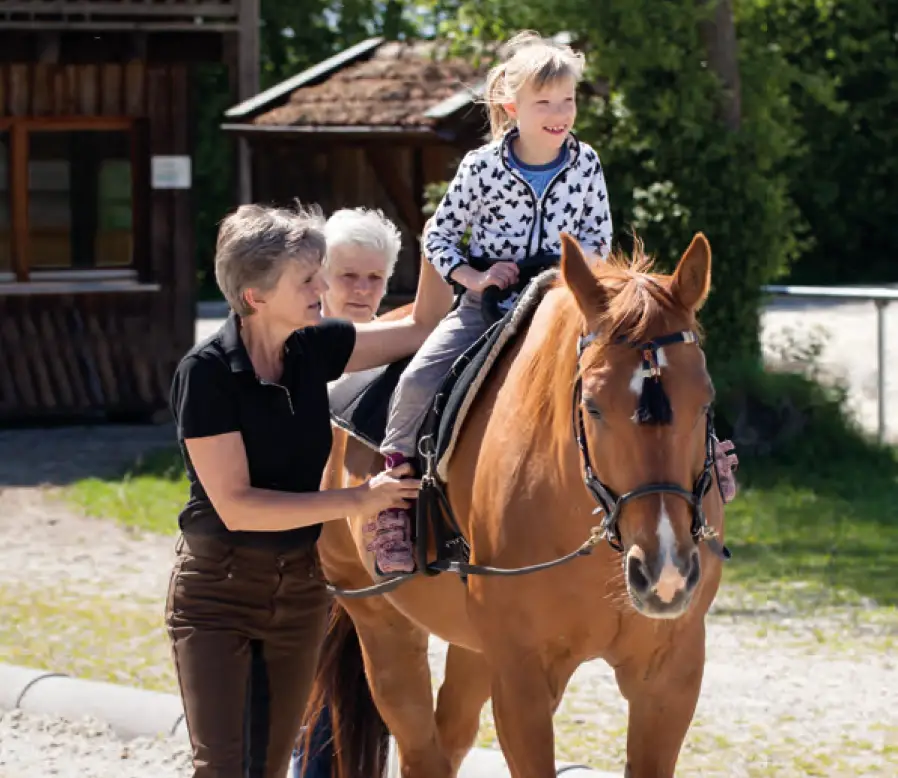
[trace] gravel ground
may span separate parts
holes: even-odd
[[[0,778],[35,778],[39,776],[58,776],[62,778],[131,778],[180,776],[189,774],[190,761],[188,745],[168,740],[139,739],[126,742],[119,740],[105,724],[87,719],[73,723],[49,716],[27,715],[19,711],[0,713]]]
[[[728,588],[709,619],[709,644],[705,688],[681,766],[695,776],[891,776],[898,773],[898,668],[898,618],[864,605],[809,614],[800,592],[780,603]],[[60,591],[66,599],[79,600],[122,613],[123,601],[153,620],[159,616],[170,563],[172,539],[137,535],[112,524],[81,518],[36,487],[7,487],[0,497],[0,614],[4,590],[20,602],[24,595]],[[138,778],[173,778],[189,773],[183,742],[119,742],[101,725],[88,722],[69,723],[15,712],[0,717],[0,778],[22,778],[40,768],[44,774],[88,777],[114,774]],[[573,680],[558,719],[559,757],[618,771],[624,754],[625,708],[607,668],[600,662],[583,666]],[[132,646],[103,646],[101,662],[123,666],[122,676],[140,660],[157,671],[161,687],[173,691],[167,650],[160,630],[148,658]],[[61,441],[44,432],[44,445],[28,438],[29,450],[41,444],[74,461],[87,462],[81,447],[90,443],[93,434]],[[21,444],[22,433],[0,433],[0,456]],[[97,661],[89,643],[78,649],[84,652],[82,675],[97,671]],[[444,646],[435,640],[431,648],[436,678],[441,674]],[[494,732],[488,709],[483,718],[482,744],[494,743]]]
[[[709,619],[708,654],[703,695],[681,762],[681,774],[734,778],[821,776],[895,776],[898,770],[898,616],[863,603],[837,609],[816,607],[800,589],[770,600],[766,594],[725,587]],[[26,646],[35,626],[25,604],[40,596],[87,604],[98,620],[129,610],[154,625],[159,620],[172,551],[172,539],[140,535],[106,522],[85,519],[55,500],[43,484],[60,484],[109,469],[146,448],[173,440],[169,426],[0,431],[0,616]],[[102,723],[66,721],[16,712],[0,714],[0,778],[46,775],[75,777],[176,778],[190,774],[185,743],[169,740],[119,742]],[[591,662],[576,673],[557,718],[559,757],[620,772],[624,751],[625,707],[606,666]],[[876,367],[866,352],[875,334],[858,307],[852,319],[844,306],[811,312],[834,328],[834,339],[823,355],[851,378],[857,410],[868,426],[871,420],[870,371]],[[164,636],[151,631],[152,646],[63,644],[60,657],[98,678],[104,666],[118,664],[124,677],[134,667],[156,687],[174,691]],[[786,305],[767,316],[768,332],[810,320],[805,312]],[[481,744],[494,744],[494,731],[488,709],[483,716]],[[444,645],[432,642],[435,680],[441,676]],[[0,661],[28,662],[8,657],[13,641],[0,639]],[[95,623],[80,625],[72,616],[71,630],[93,630]]]

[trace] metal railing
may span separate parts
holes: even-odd
[[[810,286],[767,285],[762,288],[765,293],[779,297],[813,299],[834,299],[842,301],[873,302],[875,306],[877,338],[877,436],[880,443],[885,442],[886,430],[886,342],[885,309],[892,302],[898,302],[898,290],[884,287],[834,287]]]

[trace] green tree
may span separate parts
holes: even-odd
[[[898,281],[898,233],[893,226],[898,175],[898,43],[898,0],[758,0],[744,4],[743,21],[746,35],[778,47],[792,71],[788,100],[795,106],[803,133],[804,152],[788,160],[790,191],[809,229],[807,248],[794,270],[793,280],[806,283],[844,283]]]

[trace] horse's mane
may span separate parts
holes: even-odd
[[[602,362],[608,345],[622,335],[635,342],[646,339],[649,332],[667,328],[666,319],[673,313],[685,313],[669,290],[670,277],[653,271],[654,259],[644,252],[642,242],[636,238],[633,253],[614,252],[604,261],[593,262],[593,274],[609,296],[609,303],[592,324],[598,335],[584,354],[580,366],[583,371]],[[570,405],[572,388],[577,372],[576,342],[584,329],[584,320],[571,293],[559,277],[555,285],[560,294],[542,346],[536,350],[526,368],[525,390],[521,399],[522,418],[545,421],[554,416],[552,408],[567,409],[555,421],[559,426],[557,432],[570,437]]]

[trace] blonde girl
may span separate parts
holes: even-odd
[[[481,314],[481,294],[490,284],[505,288],[518,282],[518,263],[537,254],[559,255],[561,231],[574,235],[587,250],[604,259],[610,250],[612,233],[610,211],[602,166],[595,150],[575,137],[576,90],[584,69],[584,56],[568,47],[527,31],[509,40],[506,59],[490,71],[484,89],[493,140],[465,155],[424,236],[424,254],[444,277],[466,287],[460,303],[432,332],[401,377],[390,410],[385,439],[381,448],[389,468],[414,459],[416,435],[438,387],[455,361],[489,326]],[[378,570],[383,573],[414,570],[409,510],[392,507],[378,514],[373,544]],[[460,247],[460,240],[467,229],[472,230],[466,254]],[[506,308],[514,304],[514,294],[505,301]]]

